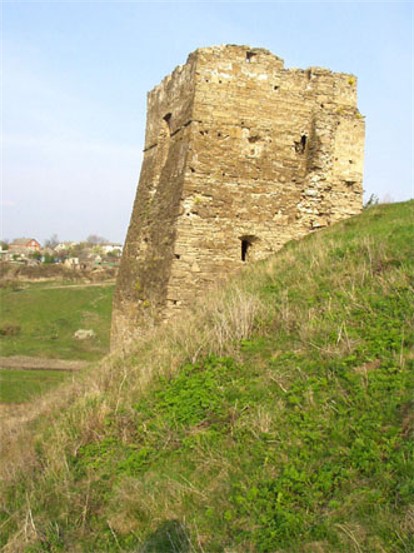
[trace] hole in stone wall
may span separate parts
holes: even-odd
[[[181,256],[178,254],[174,254],[175,259],[180,259]]]
[[[172,113],[167,113],[163,118],[163,119],[167,125],[169,132],[171,132],[171,123]]]
[[[245,58],[247,63],[251,63],[251,62],[256,55],[255,53],[251,51],[247,51],[246,54],[246,58]]]
[[[303,154],[305,151],[307,142],[307,138],[306,135],[302,135],[300,141],[295,141],[295,151],[298,153]]]
[[[279,86],[278,85],[274,85],[273,89],[276,91],[280,90],[279,89]]]
[[[190,166],[190,169],[191,173],[195,173],[195,169],[194,168]]]
[[[257,240],[258,239],[254,236],[248,235],[250,236],[244,236],[240,237],[241,245],[241,260],[244,262],[248,261],[249,256],[251,252],[253,245]]]
[[[241,244],[241,259],[244,263],[246,260],[248,251],[251,246],[251,244],[248,240],[244,239],[242,239]]]
[[[305,150],[306,146],[307,139],[306,135],[302,135],[300,143],[302,150],[303,151]]]

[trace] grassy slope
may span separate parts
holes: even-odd
[[[23,403],[31,400],[36,396],[42,395],[71,376],[68,371],[44,370],[13,370],[2,369],[0,372],[0,403]]]
[[[23,474],[15,473],[2,506],[5,551],[260,552],[410,552],[414,549],[413,418],[412,414],[414,349],[413,316],[414,258],[414,202],[376,207],[358,217],[287,247],[270,261],[258,265],[181,328],[161,332],[127,359],[109,359],[90,383],[84,382],[83,394],[49,430],[38,430]]]
[[[1,329],[11,325],[20,327],[20,331],[15,335],[0,336],[1,355],[24,355],[57,358],[95,360],[108,353],[110,320],[113,286],[69,287],[52,287],[48,284],[30,284],[21,289],[14,290],[6,288],[0,289],[1,319]],[[92,341],[78,341],[73,338],[73,333],[80,328],[93,329],[98,337]]]

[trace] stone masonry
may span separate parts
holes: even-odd
[[[200,49],[190,54],[185,65],[178,67],[148,94],[146,135],[143,164],[114,298],[111,347],[119,347],[155,321],[168,319],[188,306],[211,285],[234,273],[251,261],[261,259],[280,249],[285,243],[360,212],[362,208],[362,192],[364,121],[357,108],[357,84],[354,76],[316,67],[305,69],[285,69],[283,60],[264,49],[230,45]]]

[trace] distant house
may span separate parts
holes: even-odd
[[[66,241],[58,244],[54,247],[55,252],[59,252],[69,250],[75,246],[79,244],[79,242],[71,241]]]
[[[111,254],[115,254],[120,256],[122,253],[122,244],[114,243],[103,243],[105,244],[100,244],[99,247],[100,251],[105,255]]]
[[[9,244],[9,251],[12,253],[32,253],[41,251],[41,246],[39,242],[33,238],[18,238]]]
[[[64,265],[69,268],[74,269],[80,269],[80,262],[79,257],[68,257],[68,258],[64,260]]]

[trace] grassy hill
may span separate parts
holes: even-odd
[[[6,436],[3,463],[4,488],[0,516],[4,552],[134,552],[265,553],[412,552],[414,548],[413,416],[414,366],[413,296],[414,276],[414,202],[375,207],[356,217],[284,248],[278,255],[249,269],[175,326],[164,327],[137,343],[131,353],[109,357],[36,407],[37,418],[21,431],[20,437]]]

